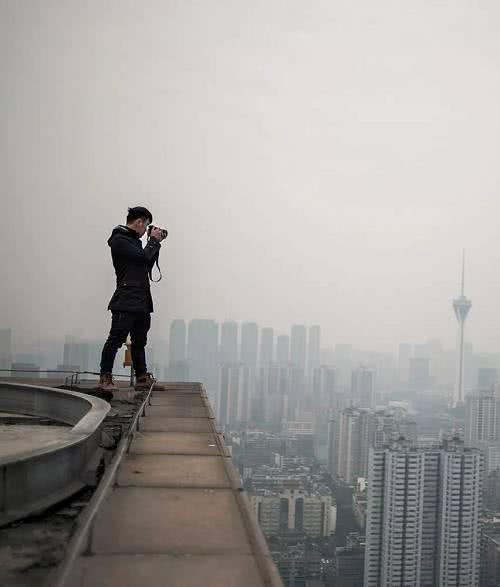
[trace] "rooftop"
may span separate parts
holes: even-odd
[[[70,546],[64,578],[58,585],[102,586],[151,585],[216,586],[225,585],[252,586],[281,584],[264,539],[251,511],[221,434],[217,431],[215,421],[204,390],[199,384],[167,384],[167,392],[154,392],[129,446],[99,503],[90,508],[88,524]]]
[[[77,520],[76,529],[66,549],[65,558],[49,579],[50,587],[149,586],[218,586],[222,585],[255,586],[281,586],[281,581],[224,442],[224,436],[219,432],[205,392],[201,384],[166,384],[166,392],[152,392],[138,413],[133,428],[122,440],[90,501]],[[66,432],[65,426],[37,426],[37,438],[48,444]],[[24,452],[34,444],[16,424],[6,436]],[[132,391],[124,386],[120,393],[125,401]],[[22,421],[21,427],[36,425]]]

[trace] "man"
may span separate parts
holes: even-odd
[[[148,241],[144,249],[140,240],[152,222],[152,213],[144,207],[128,208],[126,224],[115,227],[108,241],[111,251],[112,260],[116,274],[117,286],[108,306],[112,313],[111,329],[102,351],[100,373],[99,389],[109,393],[119,389],[112,377],[113,366],[117,352],[125,342],[129,333],[131,338],[131,352],[132,362],[136,377],[135,390],[140,391],[149,390],[154,383],[154,390],[164,390],[147,371],[145,352],[153,305],[150,289],[150,277],[153,266],[159,255],[163,234],[160,228],[153,227]]]

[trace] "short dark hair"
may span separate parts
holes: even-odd
[[[151,224],[153,219],[151,212],[145,207],[138,206],[136,207],[128,208],[127,220],[127,224],[133,222],[140,218],[148,219]]]

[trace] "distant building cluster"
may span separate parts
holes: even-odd
[[[216,321],[210,319],[172,320],[168,340],[148,348],[148,368],[159,378],[169,381],[202,381],[248,494],[251,506],[286,587],[499,587],[500,575],[500,354],[476,353],[464,337],[465,323],[472,303],[464,296],[463,277],[461,295],[452,302],[458,324],[457,348],[449,351],[435,338],[421,344],[400,344],[397,355],[357,350],[349,344],[338,344],[332,348],[322,346],[320,325],[295,324],[284,334],[254,322]],[[102,343],[67,335],[49,358],[35,352],[18,352],[11,329],[0,331],[0,369],[16,369],[18,376],[35,377],[47,366],[63,371],[98,371]]]
[[[285,585],[305,585],[312,581],[319,581],[327,574],[329,563],[326,553],[334,547],[337,518],[337,506],[328,476],[315,460],[311,444],[300,436],[311,437],[311,430],[303,428],[302,424],[290,422],[287,430],[279,432],[266,431],[261,429],[234,430],[226,433],[226,438],[232,450],[233,460],[239,469],[256,518],[268,542],[271,553]]]

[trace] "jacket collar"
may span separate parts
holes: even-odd
[[[119,228],[121,228],[129,235],[135,238],[140,239],[140,237],[138,233],[134,230],[125,225],[119,225]]]
[[[114,236],[118,234],[125,236],[132,239],[140,241],[140,237],[138,233],[132,229],[131,229],[124,225],[117,225],[113,230],[107,242],[109,246],[111,246],[111,242]]]

